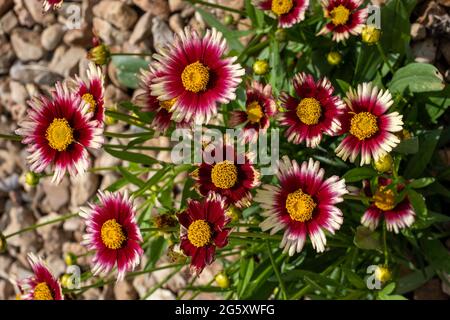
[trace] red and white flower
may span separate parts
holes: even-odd
[[[278,20],[278,26],[281,28],[288,28],[305,19],[305,13],[308,8],[309,4],[309,0],[253,0],[254,4],[259,8],[263,10],[268,11],[271,16],[275,16]]]
[[[339,118],[343,113],[345,109],[345,104],[339,97],[333,95],[334,89],[330,81],[326,78],[315,81],[312,75],[308,75],[304,73],[299,73],[294,77],[293,81],[296,97],[291,96],[283,92],[280,98],[282,105],[287,111],[282,114],[281,119],[281,124],[288,127],[285,134],[289,142],[299,144],[306,140],[306,146],[314,148],[318,146],[324,133],[331,136],[335,136],[341,127]]]
[[[205,267],[214,261],[216,247],[221,248],[227,245],[228,241],[228,236],[232,229],[225,227],[231,220],[225,213],[225,202],[219,195],[211,193],[205,198],[201,202],[196,200],[189,200],[185,211],[177,215],[180,225],[180,247],[184,254],[191,257],[191,268],[195,273],[200,274]]]
[[[43,11],[46,12],[50,10],[51,9],[55,10],[60,9],[63,3],[63,0],[44,0],[43,3]]]
[[[161,77],[163,72],[155,68],[156,64],[150,64],[149,70],[141,71],[140,82],[140,87],[139,92],[136,96],[135,103],[142,108],[143,111],[153,113],[154,117],[152,121],[151,126],[156,130],[164,133],[169,129],[172,122],[173,105],[175,104],[176,98],[164,101],[160,101],[157,96],[152,95],[151,90],[151,86],[155,78]],[[180,122],[176,122],[176,128],[189,128],[192,123],[182,120]]]
[[[359,9],[363,2],[363,0],[322,0],[322,5],[325,17],[329,19],[329,21],[318,34],[321,35],[330,33],[333,33],[333,40],[339,42],[349,38],[350,34],[355,35],[360,34],[365,24],[368,14],[368,9]]]
[[[382,217],[386,220],[386,229],[397,234],[400,230],[411,226],[415,220],[415,211],[406,195],[403,200],[396,204],[396,196],[393,190],[386,187],[392,183],[392,180],[380,177],[378,180],[378,186],[376,191],[372,193],[369,182],[364,180],[363,187],[366,196],[371,197],[373,202],[367,209],[361,219],[362,224],[372,230],[376,229]],[[405,188],[401,185],[397,185],[396,189],[398,193]]]
[[[55,277],[41,258],[36,256],[31,252],[28,256],[28,261],[33,271],[34,275],[26,279],[22,280],[18,283],[21,293],[22,291],[21,299],[26,300],[64,300],[60,284],[56,277]]]
[[[89,106],[77,95],[70,93],[66,85],[57,83],[56,90],[52,91],[50,98],[44,96],[34,97],[29,103],[30,107],[26,119],[19,124],[20,128],[15,132],[23,137],[22,143],[27,144],[27,151],[31,154],[27,157],[31,170],[38,173],[52,165],[54,169],[53,182],[59,183],[67,171],[73,176],[84,172],[88,166],[88,153],[87,148],[100,148],[103,142],[102,129],[97,127],[97,121],[90,119]]]
[[[198,169],[193,172],[192,176],[196,181],[195,187],[200,195],[206,196],[211,192],[219,194],[223,197],[226,204],[235,206],[239,208],[248,207],[251,203],[252,195],[251,190],[260,184],[260,177],[259,173],[254,167],[251,161],[252,155],[247,153],[238,155],[233,146],[229,144],[219,145],[216,144],[210,154],[213,159],[210,161],[201,163]],[[216,159],[222,159],[217,162]]]
[[[263,231],[269,230],[272,235],[283,229],[284,233],[280,247],[291,256],[296,252],[301,252],[304,246],[308,234],[313,247],[318,252],[325,251],[326,241],[325,230],[333,234],[340,228],[343,222],[343,212],[335,205],[343,201],[343,195],[348,193],[344,180],[335,175],[325,180],[325,171],[320,168],[320,162],[311,160],[303,162],[300,167],[296,161],[284,156],[279,165],[277,176],[280,182],[280,186],[268,185],[263,185],[261,189],[256,192],[255,201],[260,203],[265,219],[260,225]]]
[[[357,90],[350,89],[345,100],[348,107],[341,118],[342,129],[342,133],[348,133],[347,135],[336,149],[336,155],[346,161],[349,157],[351,162],[354,162],[357,156],[361,153],[361,165],[370,164],[371,160],[377,161],[381,157],[390,152],[397,146],[400,140],[394,133],[402,130],[403,123],[402,116],[397,112],[387,113],[388,109],[392,106],[393,102],[391,94],[388,90],[384,91],[379,89],[371,83],[365,83],[358,85]]]
[[[187,28],[167,47],[162,49],[154,57],[160,64],[158,68],[162,75],[155,78],[151,86],[151,94],[158,97],[159,101],[168,101],[176,99],[172,107],[172,119],[178,122],[194,120],[198,124],[208,123],[211,118],[217,114],[217,104],[230,102],[236,98],[235,91],[245,72],[243,68],[235,62],[237,57],[223,58],[226,48],[226,42],[221,33],[214,29],[208,30],[202,38],[195,32]]]
[[[82,80],[79,76],[75,76],[75,80],[69,81],[69,87],[74,90],[77,95],[89,105],[89,111],[92,119],[97,121],[99,126],[103,126],[104,119],[105,115],[104,98],[104,76],[100,68],[93,63],[91,61],[89,65],[86,76],[87,76],[87,81]]]
[[[90,204],[88,208],[81,208],[80,216],[86,219],[86,230],[87,234],[83,236],[83,243],[90,250],[95,250],[93,273],[96,275],[100,273],[109,273],[117,264],[118,276],[118,281],[123,279],[126,272],[131,271],[139,264],[143,251],[141,244],[143,240],[135,218],[136,210],[131,199],[127,194],[115,193],[117,194],[98,192],[99,204]]]
[[[264,86],[260,83],[254,80],[251,85],[247,89],[246,94],[247,98],[246,103],[246,111],[233,111],[230,115],[229,125],[235,127],[241,124],[244,124],[243,129],[243,134],[244,142],[250,142],[255,143],[257,140],[259,132],[265,133],[270,125],[270,118],[276,113],[277,109],[276,103],[272,93],[272,87],[268,84]]]

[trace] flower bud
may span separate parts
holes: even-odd
[[[36,186],[39,183],[40,179],[39,175],[31,171],[28,171],[25,176],[25,180],[26,184],[32,187]]]
[[[331,51],[333,52],[329,52],[327,56],[327,60],[330,65],[336,65],[340,64],[342,60],[342,56],[339,52],[335,51]]]
[[[64,260],[67,266],[69,266],[73,265],[77,263],[77,256],[71,252],[69,252],[64,255]]]
[[[105,65],[109,62],[111,58],[111,54],[109,48],[104,44],[99,44],[90,50],[88,54],[88,58],[96,64],[100,66]]]
[[[285,29],[281,28],[280,28],[276,30],[275,35],[275,39],[280,42],[282,42],[286,41],[287,37],[287,33]]]
[[[367,25],[363,27],[361,35],[362,37],[362,41],[370,45],[377,43],[379,41],[381,34],[381,30],[376,28],[376,26],[372,25]]]
[[[2,253],[6,252],[7,248],[7,243],[6,238],[0,231],[0,253]]]
[[[253,65],[253,70],[256,75],[266,75],[269,70],[269,66],[267,61],[265,60],[256,60],[254,64]]]
[[[391,273],[389,269],[385,266],[381,266],[380,264],[375,271],[375,278],[379,281],[383,283],[384,283],[390,280],[391,278]]]
[[[71,285],[71,276],[69,274],[65,274],[63,275],[62,275],[60,279],[60,284],[61,282],[62,287],[67,288],[69,288]]]
[[[234,23],[234,19],[232,15],[230,14],[228,14],[224,16],[223,21],[224,25],[232,25]]]
[[[239,221],[239,211],[236,207],[232,206],[230,206],[228,210],[226,212],[226,216],[230,217],[232,222],[236,222]]]
[[[373,164],[373,166],[378,172],[383,173],[391,171],[393,166],[393,160],[392,156],[388,153],[387,153],[376,160]]]
[[[225,289],[229,287],[230,286],[230,282],[228,276],[224,273],[226,272],[219,272],[215,277],[215,281],[220,288]]]

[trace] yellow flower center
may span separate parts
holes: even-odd
[[[271,9],[273,13],[279,16],[285,14],[286,14],[292,9],[293,5],[293,1],[291,0],[273,0],[272,2]]]
[[[46,282],[42,282],[40,283],[39,283],[35,286],[33,296],[34,300],[54,300],[52,293],[49,287]]]
[[[199,219],[201,220],[196,220],[192,222],[189,226],[187,234],[189,240],[191,244],[198,248],[203,247],[209,244],[210,243],[212,234],[211,233],[211,229],[208,223],[204,220]]]
[[[296,113],[300,120],[302,122],[307,125],[314,125],[318,123],[322,113],[320,102],[314,98],[303,98],[297,107]]]
[[[178,98],[173,98],[173,99],[162,101],[159,102],[159,106],[162,108],[166,109],[169,113],[172,107],[175,103],[177,99]]]
[[[346,6],[340,5],[338,7],[334,8],[331,12],[332,23],[337,26],[346,24],[349,19],[350,15],[350,10],[345,7]]]
[[[121,224],[117,223],[116,219],[112,219],[105,221],[101,228],[101,235],[102,241],[107,248],[116,250],[121,248],[123,244],[126,240],[126,237],[123,230]]]
[[[90,105],[89,112],[95,112],[96,107],[97,105],[95,100],[92,94],[88,93],[85,93],[82,97],[83,100]]]
[[[301,189],[289,194],[286,200],[286,208],[292,220],[303,222],[310,220],[312,218],[312,214],[316,206],[316,204],[310,195],[306,194]]]
[[[363,140],[372,137],[378,131],[377,118],[376,116],[369,112],[360,112],[352,117],[351,122],[350,129],[350,133],[354,136],[358,138],[359,140]]]
[[[198,61],[186,66],[183,71],[181,76],[183,85],[186,90],[196,93],[206,90],[209,80],[209,68]]]
[[[211,172],[211,179],[213,183],[217,188],[228,189],[234,186],[237,181],[237,177],[238,175],[236,166],[230,161],[226,160],[219,163],[215,164]]]
[[[261,107],[257,101],[253,101],[247,106],[246,111],[248,118],[249,121],[253,123],[259,123],[260,120],[263,116],[263,112]]]
[[[395,206],[395,195],[393,191],[389,189],[385,190],[386,186],[380,186],[373,197],[374,202],[375,206],[381,210],[385,211],[392,210]]]
[[[50,147],[56,150],[61,152],[66,150],[69,145],[74,141],[73,136],[73,131],[69,124],[67,120],[63,118],[55,118],[49,126],[46,131],[46,139],[48,140]]]

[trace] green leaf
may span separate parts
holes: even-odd
[[[402,277],[397,280],[397,284],[395,292],[397,294],[404,294],[412,291],[420,287],[427,282],[433,277],[435,273],[432,266],[428,266],[422,270],[417,270]]]
[[[445,248],[443,244],[438,240],[427,240],[423,239],[422,242],[423,251],[429,263],[433,266],[435,270],[444,272],[448,274],[450,273],[450,254],[447,248]]]
[[[423,134],[419,138],[419,152],[412,157],[407,164],[403,175],[407,178],[413,178],[420,177],[425,169],[429,163],[432,157],[438,142],[442,131],[441,129],[436,129],[438,130],[429,131]]]
[[[366,250],[376,250],[380,252],[382,252],[381,236],[378,232],[371,231],[371,230],[364,226],[358,226],[356,232],[354,239],[354,243],[358,248]]]
[[[145,184],[144,182],[135,175],[129,172],[124,168],[122,167],[118,167],[119,170],[123,177],[129,181],[127,182],[129,182],[139,187],[143,187]]]
[[[117,78],[120,83],[126,87],[134,89],[138,88],[139,84],[139,79],[138,77],[141,69],[148,69],[149,62],[141,58],[132,56],[124,55],[114,55],[112,58],[112,62],[115,66],[117,70]]]
[[[416,137],[412,137],[412,138],[404,140],[401,141],[393,151],[398,153],[405,154],[414,154],[418,152],[419,150],[419,139]]]
[[[425,218],[427,215],[427,209],[425,201],[425,198],[419,193],[413,190],[409,190],[407,191],[409,200],[411,203],[417,216],[421,218]]]
[[[358,167],[360,168],[355,168],[350,170],[346,172],[343,176],[346,182],[355,182],[360,181],[365,179],[369,179],[375,176],[377,176],[377,172],[373,168],[367,167]]]
[[[350,84],[349,83],[345,81],[340,79],[336,79],[336,81],[343,94],[347,93],[350,87]]]
[[[347,268],[344,268],[342,269],[345,275],[348,280],[354,287],[359,289],[363,289],[367,288],[367,286],[364,280],[357,274],[351,270]]]
[[[438,118],[442,116],[450,105],[450,86],[447,85],[443,91],[436,93],[425,93],[428,99],[425,106],[427,112],[432,122],[435,123],[437,122]]]
[[[147,256],[149,259],[145,268],[146,269],[149,267],[154,267],[164,251],[165,247],[166,247],[167,241],[164,237],[160,236],[159,237],[155,237],[151,238]]]
[[[206,23],[211,27],[215,28],[223,34],[223,35],[226,39],[229,46],[231,50],[234,50],[238,52],[243,51],[244,47],[240,41],[234,36],[233,35],[233,31],[228,28],[219,21],[211,14],[208,12],[197,6],[196,5],[195,9],[203,18]]]
[[[252,258],[247,258],[241,262],[239,277],[240,280],[237,288],[238,296],[241,297],[243,296],[252,277],[254,270],[254,259]]]
[[[430,64],[420,63],[412,63],[396,71],[391,82],[388,85],[389,90],[394,93],[403,93],[406,91],[410,93],[420,92],[439,91],[443,90],[445,86],[442,75],[440,73],[437,68]]]
[[[384,295],[388,295],[390,294],[395,290],[396,284],[392,282],[392,283],[387,284],[379,293],[379,294]]]
[[[143,154],[125,151],[120,151],[109,148],[105,148],[105,151],[115,157],[123,160],[142,164],[147,165],[152,165],[158,163],[158,161],[148,156]]]
[[[408,186],[408,187],[416,189],[423,188],[431,184],[435,181],[435,178],[431,177],[426,177],[424,178],[416,179],[409,183]]]

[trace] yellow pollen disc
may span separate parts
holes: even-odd
[[[107,248],[112,249],[120,249],[125,241],[126,241],[126,237],[124,233],[121,225],[114,219],[110,219],[105,222],[104,223],[101,228],[101,235],[102,241]]]
[[[238,175],[236,166],[230,161],[226,160],[219,163],[215,164],[211,172],[211,179],[213,183],[217,188],[228,189],[233,187],[237,181],[237,177]]]
[[[184,69],[181,76],[183,85],[186,90],[192,92],[197,93],[201,91],[205,91],[207,87],[209,80],[209,68],[198,61],[197,62],[187,65]]]
[[[312,214],[316,206],[316,204],[310,195],[306,194],[301,189],[289,194],[286,200],[286,208],[292,220],[303,222],[308,221],[312,218]]]
[[[89,112],[95,112],[96,107],[97,105],[95,100],[92,94],[88,93],[85,93],[82,97],[83,100],[90,105]]]
[[[246,110],[247,116],[249,121],[253,123],[259,123],[260,120],[263,116],[263,112],[261,107],[257,101],[253,101],[247,106]]]
[[[46,131],[46,139],[48,140],[50,147],[58,151],[65,151],[70,144],[74,141],[73,136],[73,131],[69,124],[67,120],[63,118],[55,118],[49,126]]]
[[[272,2],[271,9],[273,13],[279,16],[285,14],[286,14],[292,9],[293,5],[293,1],[291,0],[273,0]]]
[[[358,138],[359,140],[363,140],[371,137],[378,132],[377,117],[369,112],[360,112],[352,117],[351,122],[350,129],[350,133],[354,136]]]
[[[170,111],[170,110],[175,103],[177,99],[175,98],[172,99],[163,101],[160,101],[159,103],[160,107],[166,109],[169,113]]]
[[[318,123],[322,113],[320,102],[314,98],[303,98],[297,107],[296,113],[300,120],[302,122],[307,125],[315,125]]]
[[[345,7],[346,6],[340,5],[339,6],[335,8],[330,12],[332,20],[332,23],[337,26],[346,24],[349,19],[350,15],[350,10]]]
[[[198,248],[203,247],[209,244],[211,240],[211,229],[208,223],[204,220],[199,219],[201,220],[196,220],[191,223],[188,228],[187,235],[189,240],[191,244]]]
[[[375,206],[381,210],[386,211],[391,210],[396,207],[395,206],[395,196],[393,191],[391,190],[384,190],[386,186],[380,186],[373,197],[374,202]]]
[[[49,287],[45,282],[40,282],[42,283],[39,283],[35,286],[33,296],[34,300],[54,300],[52,293]]]

